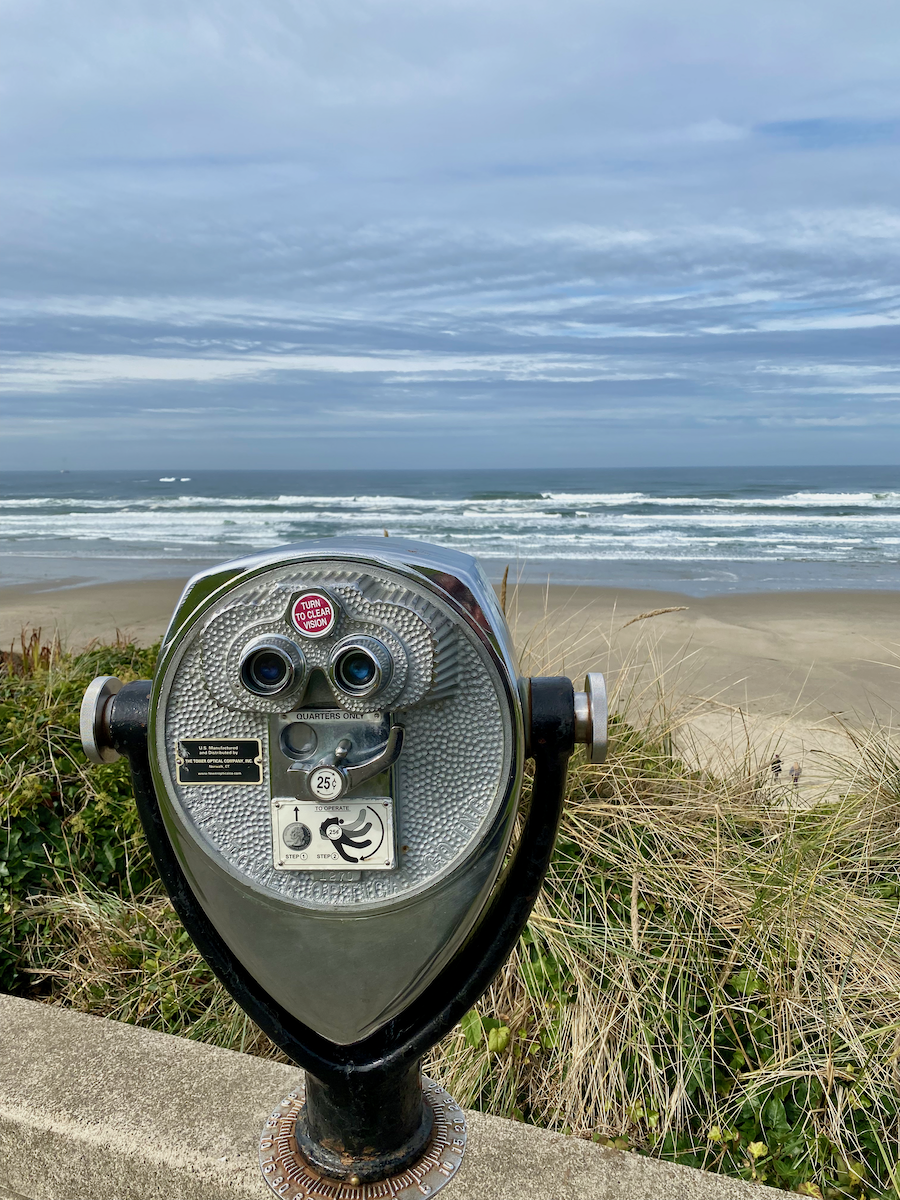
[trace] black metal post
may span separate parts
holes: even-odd
[[[349,1179],[354,1177],[362,1183],[382,1179],[401,1172],[422,1154],[430,1139],[433,1123],[432,1111],[423,1101],[420,1063],[400,1068],[384,1068],[360,1078],[352,1070],[326,1084],[311,1074],[306,1074],[306,1103],[296,1124],[295,1135],[300,1151],[315,1169],[332,1178]]]

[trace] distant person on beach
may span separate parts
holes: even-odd
[[[778,783],[782,769],[782,761],[779,755],[776,752],[771,761],[771,770],[774,783]]]
[[[793,787],[798,789],[799,781],[802,771],[800,764],[796,762],[790,767],[789,774],[792,780]]]

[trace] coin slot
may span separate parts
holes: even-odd
[[[281,734],[282,749],[288,757],[300,760],[306,759],[315,753],[318,743],[318,736],[315,730],[309,725],[303,722],[294,722],[284,728]]]

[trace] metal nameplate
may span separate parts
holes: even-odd
[[[275,798],[272,802],[273,865],[278,870],[312,871],[319,870],[389,870],[395,866],[395,847],[393,801],[387,797],[362,796],[355,800],[351,796],[343,803],[319,804],[287,797]]]
[[[184,786],[221,784],[244,785],[259,785],[262,781],[263,760],[261,739],[240,739],[200,738],[196,739],[179,739],[176,745],[176,756],[177,782]]]

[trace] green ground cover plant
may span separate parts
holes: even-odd
[[[612,722],[610,758],[601,768],[574,759],[565,817],[551,873],[519,948],[486,997],[435,1050],[428,1067],[464,1104],[678,1162],[759,1181],[807,1196],[871,1198],[900,1195],[900,756],[886,734],[848,742],[848,761],[834,764],[840,797],[797,806],[769,783],[751,752],[726,775],[712,775],[682,760],[673,748],[672,726],[662,703],[635,705],[623,694]],[[69,655],[33,636],[0,667],[0,989],[256,1054],[279,1054],[218,986],[178,923],[156,878],[136,819],[125,762],[89,768],[77,742],[78,709],[85,685],[98,673],[136,679],[151,675],[156,652],[121,643]]]

